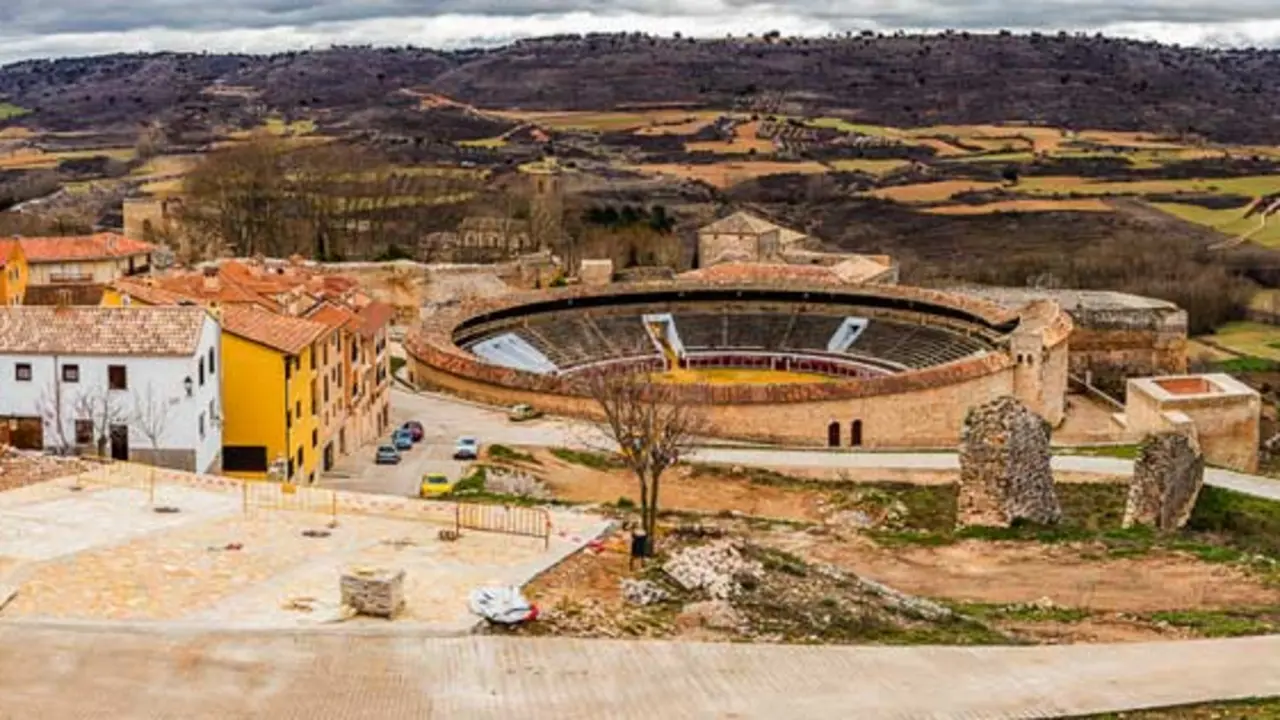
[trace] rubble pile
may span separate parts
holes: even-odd
[[[36,452],[18,450],[8,446],[0,445],[0,492],[18,488],[57,478],[71,476],[86,472],[98,466],[77,458],[46,455]]]
[[[1050,468],[1050,428],[1047,422],[1013,397],[1005,396],[970,410],[965,420],[961,440],[959,492],[957,514],[958,527],[975,526],[1008,527],[1017,519],[1043,524],[1056,523],[1062,518]]]
[[[1140,446],[1128,493],[1123,523],[1126,528],[1138,525],[1150,526],[1163,531],[1178,530],[1188,521],[1203,483],[1205,461],[1196,440],[1182,433],[1167,432],[1147,436]]]
[[[658,585],[650,581],[627,578],[622,578],[619,584],[623,598],[630,604],[644,606],[663,602],[670,598],[670,593]]]
[[[349,606],[356,614],[385,618],[392,618],[402,610],[405,604],[404,583],[405,571],[376,568],[356,568],[342,574],[340,580],[341,603],[345,606]]]
[[[743,587],[758,583],[764,576],[762,563],[745,558],[739,544],[732,541],[725,540],[681,550],[662,566],[663,571],[685,590],[702,590],[713,599],[724,600],[735,596]]]
[[[533,475],[523,470],[498,466],[491,466],[486,469],[485,478],[485,490],[494,493],[543,500],[552,498],[552,494],[549,488],[541,481]]]

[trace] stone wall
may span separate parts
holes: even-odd
[[[699,233],[698,238],[698,256],[699,266],[706,267],[725,261],[759,261],[759,236],[752,234],[727,234]]]
[[[1013,397],[1005,396],[971,409],[965,419],[961,438],[960,473],[957,519],[958,526],[980,526],[1007,527],[1017,520],[1026,520],[1042,524],[1056,523],[1061,517],[1050,468],[1050,427],[1046,421]]]
[[[1187,434],[1179,432],[1165,432],[1147,436],[1140,446],[1129,490],[1123,523],[1125,527],[1144,525],[1164,531],[1172,531],[1182,528],[1190,516],[1203,483],[1204,458],[1195,439]]]
[[[855,382],[769,385],[684,386],[691,392],[705,391],[707,418],[714,436],[743,440],[813,446],[826,445],[830,423],[839,423],[841,446],[849,446],[852,422],[861,421],[863,446],[873,448],[913,447],[926,448],[954,448],[968,407],[973,403],[1009,394],[1013,386],[1012,369],[1003,355],[992,355],[973,363]],[[553,414],[584,418],[596,417],[598,410],[589,398],[544,389],[515,387],[464,372],[449,372],[410,353],[411,380],[418,388],[444,391],[473,400],[499,406],[526,403]]]

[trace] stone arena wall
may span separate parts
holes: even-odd
[[[970,405],[1013,393],[1013,368],[1006,363],[990,371],[984,366],[970,367],[942,366],[926,378],[912,377],[916,372],[852,383],[779,385],[684,386],[690,391],[709,390],[707,400],[719,400],[704,406],[715,436],[739,440],[815,446],[826,446],[829,423],[840,422],[842,446],[849,446],[851,423],[861,420],[863,447],[916,447],[925,448],[954,447]],[[552,414],[591,419],[599,416],[594,401],[587,397],[496,384],[464,374],[445,371],[411,354],[411,380],[418,388],[444,391],[472,400],[502,406],[526,403]],[[842,388],[850,397],[823,399],[808,388]],[[736,402],[744,396],[751,396],[760,402]]]

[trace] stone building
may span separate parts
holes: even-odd
[[[1113,291],[975,286],[962,286],[951,291],[984,298],[1013,309],[1041,299],[1054,301],[1071,316],[1074,326],[1070,339],[1070,372],[1080,378],[1091,376],[1096,380],[1116,378],[1178,374],[1187,372],[1187,313],[1171,302]]]
[[[802,232],[783,227],[747,212],[738,212],[699,229],[697,243],[697,268],[706,269],[719,265],[752,263],[830,268],[836,282],[896,284],[898,280],[898,267],[889,256],[826,252],[822,250],[820,241]]]
[[[1183,432],[1195,438],[1207,462],[1246,472],[1256,472],[1260,433],[1261,399],[1259,393],[1233,377],[1223,374],[1207,374],[1132,379],[1128,381],[1124,412],[1115,416],[1115,421],[1129,432],[1139,436],[1170,431]]]

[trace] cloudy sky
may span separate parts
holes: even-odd
[[[486,45],[532,35],[617,30],[716,36],[778,30],[786,34],[818,35],[849,30],[1030,29],[1098,32],[1188,44],[1280,46],[1280,0],[907,0],[782,0],[764,3],[753,0],[0,0],[0,63],[25,58],[140,50],[269,51],[341,44],[410,44],[439,47]]]

